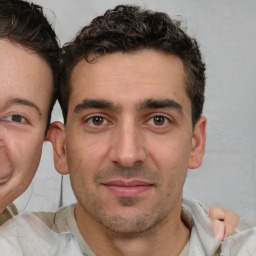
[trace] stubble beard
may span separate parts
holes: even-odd
[[[153,229],[164,221],[169,215],[172,209],[172,204],[170,201],[171,193],[167,193],[164,199],[158,201],[146,211],[141,210],[136,210],[136,213],[125,214],[113,213],[114,212],[108,213],[104,207],[104,203],[100,197],[94,193],[91,193],[83,186],[83,194],[77,193],[75,192],[77,198],[85,213],[109,231],[125,235],[135,235],[142,234]],[[139,173],[137,167],[125,171],[123,168],[116,168],[109,170],[102,171],[95,177],[95,181],[100,182],[98,181],[105,180],[109,177],[114,177],[119,172],[118,176],[127,178],[132,177],[145,177],[149,180],[153,180],[160,185],[161,181],[158,172],[151,172],[139,168]],[[121,197],[117,199],[117,201],[120,207],[127,207],[127,211],[132,207],[136,208],[136,205],[139,205],[141,199],[138,197],[133,198]],[[77,188],[77,185],[72,187]]]
[[[111,215],[107,213],[103,208],[100,200],[93,196],[92,195],[90,205],[87,200],[87,204],[82,206],[87,213],[89,215],[99,223],[105,228],[110,231],[123,234],[130,235],[141,234],[146,232],[152,229],[164,221],[172,210],[168,208],[163,211],[163,208],[157,205],[149,212],[143,212],[136,214],[128,216],[112,213]],[[133,198],[121,198],[117,201],[119,201],[120,206],[127,207],[131,207],[135,205],[137,200]],[[92,205],[94,207],[87,207]]]

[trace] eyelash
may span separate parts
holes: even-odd
[[[171,118],[166,116],[167,115],[159,114],[155,114],[149,118],[145,123],[146,124],[154,126],[157,128],[163,128],[169,124],[167,123],[171,123],[172,122]],[[100,115],[97,115],[91,116],[85,119],[84,123],[86,123],[90,125],[92,127],[99,127],[99,128],[108,124],[111,124],[111,122],[106,118],[102,115],[98,114]],[[149,123],[152,121],[153,122],[155,121],[154,118],[160,118],[164,119],[162,124],[156,125],[158,124],[153,123]],[[98,124],[93,123],[93,121],[95,121],[97,122],[96,118],[98,118],[102,119],[97,121],[100,121]]]
[[[7,121],[7,122],[22,123],[22,124],[25,123],[29,122],[21,115],[17,114],[12,114],[14,115],[10,115],[0,118],[0,120]],[[12,119],[15,117],[21,119],[21,121],[16,121]]]
[[[159,128],[164,126],[171,122],[170,118],[169,118],[162,114],[156,114],[150,118],[146,123],[150,124],[149,123],[152,119],[153,123],[155,120],[153,119],[158,118],[162,118],[164,119],[164,123],[162,124],[158,124],[160,125],[155,124],[155,123],[151,125],[153,125],[159,127]]]
[[[100,127],[104,125],[106,125],[110,123],[104,116],[100,115],[93,115],[95,116],[91,116],[87,118],[84,122],[88,124],[93,127]],[[91,123],[94,121],[92,120],[97,118],[99,118],[103,119],[103,123],[98,125],[96,124]]]

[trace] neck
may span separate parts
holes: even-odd
[[[131,256],[129,255],[138,256],[154,256],[152,255],[164,256],[168,255],[177,256],[180,254],[189,238],[190,232],[181,219],[181,206],[176,212],[172,212],[164,221],[153,228],[140,234],[122,234],[113,232],[108,230],[88,216],[81,208],[78,203],[75,211],[75,215],[78,227],[84,239],[92,250],[97,256]]]

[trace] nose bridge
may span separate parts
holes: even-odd
[[[140,128],[134,120],[128,118],[123,120],[119,123],[115,132],[114,138],[112,142],[111,155],[111,159],[114,163],[122,166],[127,168],[133,166],[133,165],[144,161],[146,156],[143,143],[143,139],[140,135]]]

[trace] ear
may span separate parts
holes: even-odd
[[[57,121],[52,123],[49,129],[48,133],[46,137],[46,140],[50,141],[53,147],[54,157],[54,162],[56,170],[61,174],[65,175],[69,173],[68,171],[68,167],[66,155],[65,140],[65,127],[63,123]]]
[[[192,143],[192,149],[190,154],[189,163],[188,167],[191,169],[194,169],[199,167],[202,163],[202,159],[205,151],[206,131],[206,125],[207,121],[205,117],[201,117],[196,124],[193,132]]]

